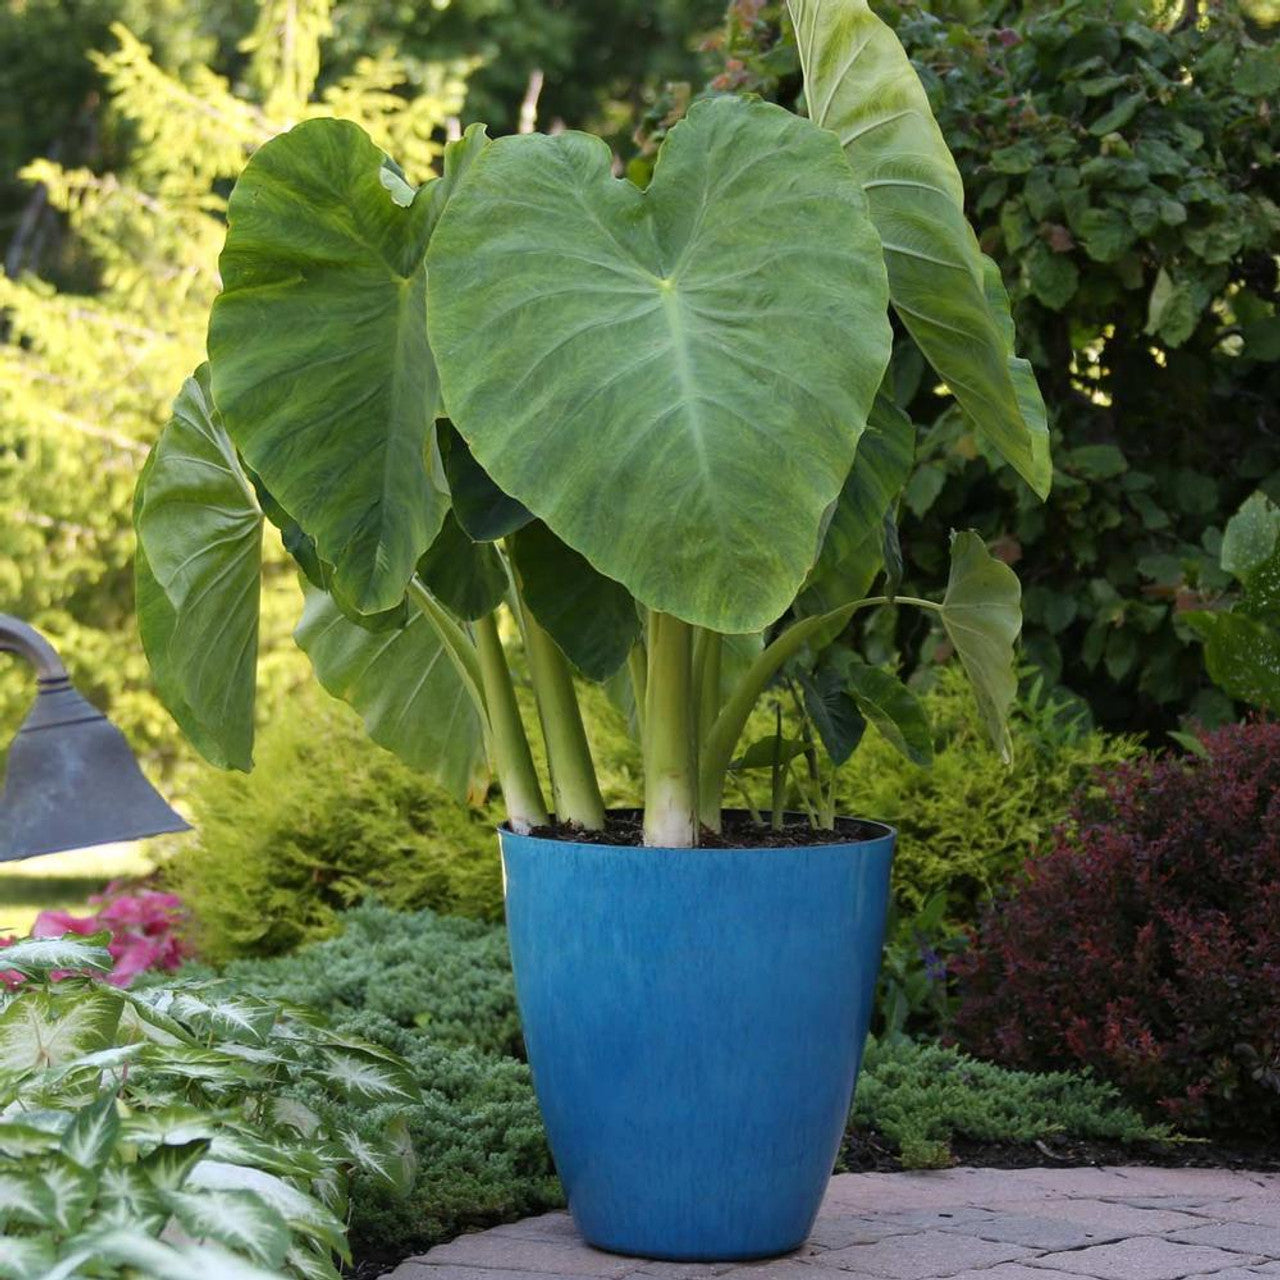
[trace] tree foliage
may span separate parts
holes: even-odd
[[[164,69],[149,47],[123,26],[112,27],[111,47],[94,59],[107,88],[112,126],[132,140],[124,168],[107,174],[39,159],[22,171],[67,218],[74,240],[93,265],[94,287],[87,292],[59,292],[39,278],[0,279],[0,310],[5,316],[0,356],[0,593],[9,609],[43,628],[60,647],[77,682],[141,745],[172,754],[172,728],[154,696],[133,625],[131,501],[138,467],[167,416],[173,391],[200,359],[207,311],[220,285],[215,265],[222,235],[226,184],[261,144],[302,117],[340,115],[357,120],[381,145],[391,146],[418,181],[428,176],[441,151],[445,121],[461,111],[470,63],[450,60],[415,70],[418,91],[403,95],[410,72],[389,52],[380,53],[319,88],[321,42],[328,25],[329,0],[289,4],[294,24],[285,30],[279,0],[263,0],[252,37],[244,91],[199,61],[179,74]],[[281,692],[301,665],[286,637],[301,607],[291,574],[275,546],[269,548],[261,643],[273,689]],[[30,696],[26,672],[5,672],[0,688],[0,717],[13,723]]]

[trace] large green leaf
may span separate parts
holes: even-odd
[[[832,511],[819,556],[798,602],[803,613],[823,613],[865,595],[884,563],[886,517],[892,519],[899,494],[908,479],[914,458],[915,430],[911,419],[882,392],[876,397],[851,470]]]
[[[428,324],[450,417],[486,472],[606,576],[622,583],[644,604],[721,631],[756,631],[786,610],[813,562],[824,513],[844,482],[889,354],[883,257],[860,188],[831,135],[775,106],[726,97],[700,103],[669,133],[646,191],[612,177],[612,156],[604,142],[580,133],[499,138],[476,160],[442,218],[428,254]]]
[[[201,366],[175,399],[172,415],[144,469],[134,507],[140,549],[136,565],[139,627],[161,697],[202,754],[221,767],[251,768],[258,629],[263,513],[210,397],[208,365]]]
[[[264,145],[248,163],[229,201],[227,243],[219,262],[224,289],[214,306],[209,334],[214,394],[229,430],[248,462],[316,544],[320,557],[333,566],[335,591],[358,611],[376,613],[399,604],[417,560],[435,538],[447,507],[443,477],[429,474],[430,433],[439,404],[439,387],[426,335],[426,245],[451,188],[486,140],[477,126],[446,152],[445,174],[409,195],[371,139],[351,122],[325,119],[306,122]]]
[[[466,443],[447,419],[442,419],[437,425],[437,434],[449,487],[453,512],[470,537],[477,541],[496,541],[521,528],[533,518],[528,509],[498,488],[475,459]]]
[[[460,619],[476,620],[492,612],[504,599],[508,586],[506,569],[497,551],[486,541],[474,541],[451,511],[447,516],[438,536],[418,563],[417,575],[434,596]]]
[[[862,662],[850,652],[843,651],[841,665],[851,696],[866,719],[875,726],[888,742],[913,764],[927,766],[932,763],[933,753],[932,737],[927,716],[921,703],[911,691],[889,671]]]
[[[979,535],[971,530],[952,534],[950,574],[940,617],[972,684],[982,719],[992,740],[1006,762],[1012,759],[1012,742],[1007,723],[1008,713],[1016,694],[1017,682],[1014,647],[1021,629],[1020,583],[1010,567],[990,555]]]
[[[19,939],[3,951],[3,969],[16,971],[27,976],[45,976],[57,970],[84,970],[102,973],[110,972],[114,964],[107,945],[112,938],[109,930],[91,934],[65,934],[59,937],[40,938],[32,937]]]
[[[924,89],[896,35],[871,10],[866,0],[787,0],[796,30],[810,117],[838,135],[850,163],[868,197],[870,212],[883,242],[893,306],[928,359],[950,388],[977,429],[1042,497],[1052,482],[1045,408],[1028,365],[1013,356],[1007,299],[990,279],[976,238],[964,215],[963,181],[930,109]]]
[[[636,603],[625,587],[595,570],[590,563],[538,521],[521,529],[511,541],[512,554],[524,599],[540,625],[549,633],[576,668],[592,680],[605,681],[624,664],[641,631]]]
[[[1221,554],[1221,566],[1240,580],[1269,559],[1280,544],[1280,508],[1269,499],[1265,493],[1258,491],[1251,495],[1228,522],[1223,535]]]
[[[475,792],[483,773],[483,739],[481,722],[472,701],[436,631],[422,614],[414,612],[403,628],[374,635],[348,620],[327,593],[308,587],[304,614],[294,634],[324,688],[359,711],[371,738],[411,765],[433,775],[450,791],[461,798]]]

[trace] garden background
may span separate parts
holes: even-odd
[[[884,607],[859,622],[858,643],[925,692],[936,730],[934,767],[907,765],[874,731],[842,781],[843,808],[900,825],[894,915],[872,1051],[844,1159],[939,1164],[965,1141],[1141,1143],[1158,1152],[1171,1130],[1238,1144],[1280,1139],[1280,954],[1266,922],[1280,915],[1280,744],[1275,729],[1214,682],[1189,615],[1236,600],[1222,542],[1228,521],[1255,492],[1280,503],[1280,8],[1271,0],[1173,5],[1078,0],[1064,5],[879,5],[913,57],[965,179],[970,215],[1011,294],[1021,348],[1034,364],[1054,430],[1054,489],[1043,506],[982,446],[900,333],[894,395],[919,428],[900,532],[908,589],[928,595],[944,583],[947,530],[975,527],[1024,583],[1024,667],[1009,769],[989,746],[939,635]],[[183,981],[221,972],[260,998],[301,1000],[406,1059],[423,1094],[403,1115],[419,1160],[408,1198],[366,1177],[351,1198],[356,1254],[396,1256],[462,1229],[559,1203],[528,1083],[501,930],[501,882],[487,796],[462,806],[366,738],[354,713],[314,689],[291,637],[302,596],[278,546],[263,611],[259,746],[254,774],[220,774],[197,760],[153,694],[133,619],[131,506],[136,475],[182,381],[201,357],[228,192],[247,156],[276,132],[318,113],[354,118],[420,182],[460,128],[590,128],[612,142],[620,169],[643,181],[662,134],[700,94],[749,91],[794,107],[800,86],[795,48],[778,5],[577,0],[2,0],[0,51],[0,603],[50,635],[79,685],[126,733],[152,775],[192,818],[197,832],[160,847],[158,876],[115,908],[120,936],[158,937],[156,966],[194,954]],[[82,908],[110,872],[150,873],[134,851],[12,867],[0,879],[0,925],[25,931],[40,908]],[[606,689],[583,686],[607,803],[635,800],[639,756]],[[0,741],[12,736],[31,696],[26,671],[0,665]],[[372,1137],[391,1113],[347,1103],[346,1121]]]

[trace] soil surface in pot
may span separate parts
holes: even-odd
[[[698,840],[701,848],[792,848],[854,843],[878,838],[886,834],[880,825],[850,819],[837,819],[837,829],[815,829],[805,820],[788,815],[780,830],[755,823],[748,814],[730,810],[724,815],[721,832],[716,833],[703,826]],[[538,838],[569,842],[620,847],[638,847],[643,845],[643,817],[639,812],[626,811],[608,813],[604,831],[588,831],[577,827],[552,825],[533,828],[529,834]]]
[[[1233,1140],[1185,1140],[1170,1142],[1112,1143],[1076,1140],[1053,1135],[1037,1141],[982,1141],[956,1137],[949,1143],[955,1166],[1003,1169],[1086,1166],[1150,1166],[1176,1168],[1217,1168],[1280,1171],[1280,1150],[1273,1141],[1244,1137]],[[837,1172],[898,1172],[904,1169],[890,1142],[873,1129],[846,1133],[837,1162]]]

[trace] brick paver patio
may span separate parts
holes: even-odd
[[[1181,1280],[1185,1277],[1211,1277],[1215,1280],[1280,1280],[1280,1174],[1138,1168],[1077,1168],[1016,1170],[955,1169],[941,1172],[843,1175],[833,1178],[810,1241],[793,1255],[764,1263],[703,1265],[651,1262],[599,1252],[580,1242],[566,1213],[554,1213],[462,1237],[403,1263],[391,1273],[391,1280],[548,1280],[548,1276],[649,1280],[927,1280],[1077,1280]]]

